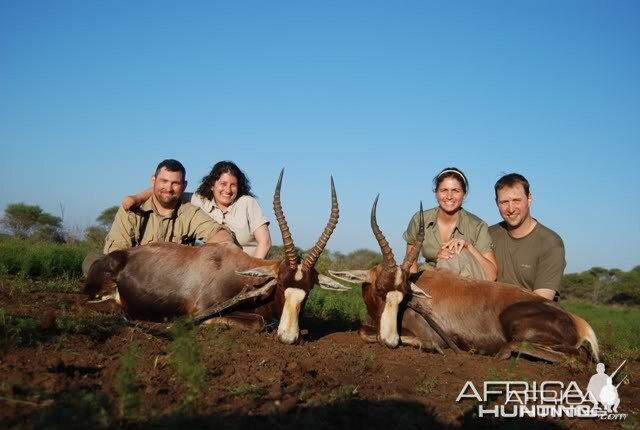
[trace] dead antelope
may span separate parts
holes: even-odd
[[[501,358],[508,358],[512,352],[518,352],[557,363],[569,356],[579,356],[579,349],[585,340],[590,343],[593,358],[598,361],[598,343],[591,326],[582,318],[562,309],[559,305],[520,287],[502,283],[467,279],[441,268],[409,275],[409,267],[418,255],[424,235],[424,223],[421,219],[419,238],[412,255],[408,255],[401,266],[397,265],[392,251],[376,221],[377,197],[371,211],[371,227],[381,249],[383,261],[373,269],[338,272],[329,271],[331,275],[343,280],[362,283],[363,298],[373,326],[365,324],[360,330],[361,337],[369,342],[378,342],[392,348],[405,344],[438,350],[449,345],[452,349],[473,350],[485,354],[495,354]]]
[[[300,334],[298,319],[312,287],[317,284],[326,289],[342,290],[349,289],[318,272],[313,268],[338,222],[339,210],[334,184],[331,178],[331,196],[332,206],[330,218],[318,241],[301,263],[298,258],[280,202],[280,192],[283,174],[282,170],[275,190],[273,203],[275,215],[282,235],[285,258],[281,260],[264,260],[251,257],[233,243],[208,243],[198,247],[192,247],[171,243],[155,243],[110,253],[94,263],[90,268],[83,291],[92,298],[113,301],[131,318],[158,321],[182,315],[193,315],[198,321],[217,316],[218,321],[246,327],[264,327],[265,320],[280,319],[277,334],[279,340],[287,345],[297,342]]]

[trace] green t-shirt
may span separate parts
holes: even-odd
[[[491,251],[491,238],[488,231],[488,225],[478,217],[471,213],[461,208],[459,212],[459,216],[457,224],[453,231],[451,238],[469,240],[482,255]],[[437,207],[424,211],[425,235],[421,251],[427,263],[435,266],[437,261],[437,257],[442,245],[437,220],[439,208]],[[419,226],[419,211],[411,219],[407,228],[403,235],[403,239],[410,244],[416,243]]]
[[[530,234],[521,238],[514,238],[509,235],[505,222],[501,222],[490,227],[489,231],[494,245],[498,268],[497,281],[523,286],[531,290],[545,288],[559,292],[563,273],[566,264],[565,260],[564,243],[558,234],[538,222]]]

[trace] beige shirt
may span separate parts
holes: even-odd
[[[461,208],[459,212],[459,216],[458,221],[451,238],[462,239],[470,241],[481,254],[489,253],[492,249],[492,242],[488,230],[488,225],[478,217],[471,213]],[[437,256],[442,245],[437,220],[439,208],[437,207],[424,211],[425,235],[422,247],[422,254],[428,264],[436,265],[437,261]],[[419,211],[412,218],[406,230],[403,235],[404,240],[410,244],[415,243],[419,226]]]
[[[191,203],[200,208],[205,212],[219,224],[227,225],[235,235],[236,239],[241,246],[244,252],[252,256],[254,255],[257,247],[257,242],[254,235],[257,228],[269,222],[264,215],[259,204],[256,199],[250,196],[246,195],[240,197],[230,206],[225,211],[215,205],[215,201],[207,199],[196,193],[194,193],[191,199]]]
[[[105,240],[104,254],[117,250],[127,249],[139,245],[143,245],[153,242],[170,242],[184,244],[192,244],[197,240],[204,241],[220,229],[225,228],[213,220],[199,208],[189,203],[182,203],[168,216],[162,216],[156,210],[151,197],[135,211],[127,212],[120,206],[110,231]],[[145,218],[147,219],[146,224],[143,228]]]

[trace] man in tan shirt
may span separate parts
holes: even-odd
[[[193,244],[196,240],[214,242],[233,241],[232,234],[228,228],[216,222],[199,208],[189,203],[181,203],[181,196],[187,185],[184,166],[178,160],[168,159],[160,163],[151,179],[152,196],[134,212],[127,212],[121,207],[116,215],[110,231],[106,238],[103,253],[107,254],[113,251],[125,249],[154,242],[170,242],[184,244]],[[98,258],[94,255],[88,255],[83,264],[83,271],[86,275],[91,264]]]

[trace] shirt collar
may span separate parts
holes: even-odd
[[[241,197],[237,197],[233,202],[233,203],[223,210],[222,208],[218,207],[214,199],[213,198],[210,202],[211,207],[209,211],[209,212],[213,212],[214,208],[220,210],[223,214],[228,213],[231,211],[231,210]]]
[[[464,230],[463,226],[466,225],[467,215],[466,211],[461,207],[459,211],[459,217],[455,226],[453,230],[459,230],[460,234],[464,235]],[[429,213],[431,211],[426,211],[425,228],[428,228],[437,224],[437,216],[441,208],[436,207],[434,211]]]
[[[160,216],[161,216],[156,209],[153,203],[152,197],[151,197],[141,204],[139,208],[139,212],[148,213],[152,212]],[[165,218],[171,218],[176,216],[179,214],[182,203],[179,198],[177,205],[169,216],[162,216]]]
[[[456,229],[463,235],[465,234],[463,226],[467,226],[467,214],[465,210],[461,207],[460,208],[459,212],[459,216],[455,229]]]

